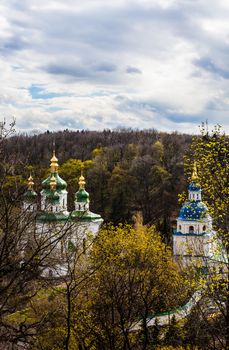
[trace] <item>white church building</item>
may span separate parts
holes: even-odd
[[[44,268],[42,272],[43,276],[48,276],[52,275],[55,277],[66,275],[69,267],[69,257],[73,251],[83,248],[89,235],[93,239],[96,235],[103,220],[101,216],[90,211],[90,198],[89,194],[85,189],[86,182],[82,172],[78,182],[79,187],[75,194],[74,203],[75,209],[69,213],[68,208],[68,199],[67,184],[60,176],[58,172],[58,160],[53,152],[50,167],[50,174],[42,183],[42,189],[40,193],[40,202],[38,196],[34,189],[34,183],[31,175],[28,180],[28,188],[23,197],[23,210],[34,217],[34,223],[31,228],[31,232],[35,232],[36,236],[40,240],[39,243],[43,240],[48,239],[54,247],[53,254],[49,255],[49,266],[44,264]],[[50,264],[51,257],[53,256],[53,263]]]

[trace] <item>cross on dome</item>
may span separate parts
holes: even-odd
[[[34,183],[33,180],[33,176],[32,178],[31,173],[28,179],[28,190],[33,190]]]
[[[192,174],[191,179],[192,182],[194,182],[198,181],[198,175],[196,161],[194,161]]]
[[[50,187],[51,191],[55,191],[56,187],[56,179],[54,175],[53,174],[50,180]]]
[[[53,152],[53,155],[51,159],[50,160],[51,164],[50,162],[51,172],[54,173],[58,171],[58,168],[59,166],[57,157],[55,155],[55,149]]]

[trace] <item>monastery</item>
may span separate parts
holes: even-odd
[[[76,192],[74,201],[75,205],[75,210],[71,212],[68,211],[68,200],[67,183],[58,175],[58,159],[53,151],[50,167],[50,174],[42,183],[42,189],[40,193],[40,203],[38,204],[38,196],[34,189],[34,183],[31,175],[28,180],[28,189],[24,195],[23,208],[25,211],[35,213],[35,221],[36,231],[40,237],[45,234],[49,234],[51,240],[55,241],[58,237],[52,234],[53,228],[61,237],[61,232],[65,231],[68,233],[57,242],[56,256],[60,255],[63,259],[64,252],[70,247],[74,248],[85,244],[85,240],[89,232],[95,237],[103,220],[100,215],[90,211],[90,198],[89,194],[85,189],[85,179],[82,173],[79,179],[79,188]],[[212,220],[207,207],[202,201],[201,194],[201,187],[198,181],[196,165],[194,163],[194,168],[188,190],[188,201],[181,207],[177,221],[177,228],[173,235],[173,253],[175,259],[181,257],[185,263],[189,263],[192,259],[197,258],[205,261],[210,259],[214,256],[215,233],[212,228]],[[61,259],[51,267],[44,268],[43,275],[49,275],[60,276],[67,273],[68,267]]]

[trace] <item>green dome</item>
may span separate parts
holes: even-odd
[[[37,193],[33,190],[32,189],[28,189],[24,194],[23,196],[25,200],[30,201],[35,201],[37,197]]]
[[[42,186],[44,190],[50,190],[50,181],[52,176],[54,176],[56,180],[56,190],[58,191],[62,190],[66,190],[67,186],[67,183],[61,178],[57,172],[53,173],[51,173],[48,177],[48,178],[42,181]]]
[[[79,191],[76,192],[75,196],[75,200],[78,202],[89,202],[89,194],[84,188],[80,188]]]

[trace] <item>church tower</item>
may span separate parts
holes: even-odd
[[[35,192],[33,187],[34,187],[33,177],[30,174],[30,176],[28,179],[28,187],[26,192],[24,193],[23,198],[23,209],[30,212],[34,212],[37,211],[37,193]]]
[[[38,216],[37,221],[43,223],[47,222],[64,221],[68,221],[69,217],[69,213],[67,209],[67,183],[59,176],[58,171],[58,160],[55,155],[54,151],[51,159],[50,170],[50,175],[42,182],[41,201],[41,212]]]
[[[196,164],[194,163],[193,171],[190,183],[188,189],[188,199],[181,208],[177,220],[177,227],[176,231],[173,235],[173,252],[174,256],[182,256],[186,262],[191,260],[193,258],[200,258],[202,259],[211,258],[213,254],[213,237],[215,233],[212,229],[212,219],[209,213],[207,206],[202,202],[201,189],[198,179]]]
[[[90,211],[89,205],[90,201],[90,195],[85,189],[86,182],[82,172],[81,170],[81,175],[78,182],[79,186],[78,190],[75,194],[75,209],[71,214],[72,221],[79,222],[82,228],[83,229],[87,228],[87,231],[89,231],[94,234],[98,232],[100,226],[103,221],[102,217],[98,214],[96,214]]]
[[[50,276],[55,277],[67,276],[71,262],[72,252],[81,249],[86,253],[87,245],[87,237],[95,237],[103,220],[100,215],[93,213],[89,210],[90,197],[88,192],[85,189],[85,179],[82,173],[79,179],[79,189],[75,194],[75,210],[71,212],[68,211],[67,200],[67,183],[59,176],[58,169],[60,167],[54,151],[50,166],[50,174],[42,183],[40,210],[36,214],[36,231],[39,238],[49,237],[50,244],[53,244],[52,254],[49,255],[49,265],[42,270],[42,277]]]

